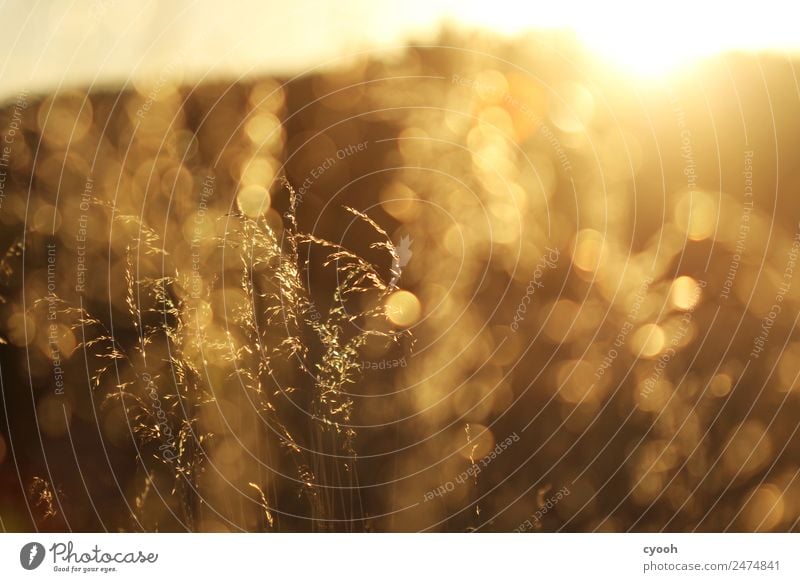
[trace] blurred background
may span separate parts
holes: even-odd
[[[795,7],[783,2],[713,8],[684,1],[649,9],[632,3],[533,5],[467,2],[238,3],[223,10],[211,2],[127,3],[110,0],[67,4],[8,2],[3,7],[0,77],[0,241],[3,251],[0,314],[0,528],[13,531],[797,531],[800,520],[798,373],[800,214],[797,156],[800,134]]]

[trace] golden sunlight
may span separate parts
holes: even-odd
[[[757,7],[739,2],[721,4],[693,2],[681,0],[661,5],[625,0],[591,3],[568,0],[556,3],[522,3],[505,0],[488,4],[471,0],[453,8],[452,14],[457,21],[486,27],[507,35],[517,34],[534,29],[571,30],[592,54],[606,61],[611,67],[636,76],[653,78],[671,73],[682,66],[728,51],[797,51],[800,42],[793,25],[799,11],[796,3],[785,0],[774,0],[760,3]],[[757,26],[764,19],[769,19],[769,26]]]

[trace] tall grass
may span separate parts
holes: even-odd
[[[377,240],[369,246],[387,253],[390,265],[385,271],[344,246],[302,231],[297,222],[297,194],[285,178],[280,185],[289,202],[281,227],[236,211],[219,219],[225,221],[224,233],[215,239],[215,248],[225,265],[237,264],[237,283],[246,299],[228,311],[207,317],[211,294],[222,289],[223,280],[208,261],[202,273],[202,293],[190,297],[185,269],[152,274],[144,257],[157,258],[165,266],[168,253],[158,234],[137,217],[116,214],[105,204],[120,232],[126,232],[124,298],[128,321],[138,339],[129,346],[114,331],[121,323],[108,324],[85,309],[57,299],[59,317],[69,318],[92,371],[91,384],[104,407],[121,409],[136,445],[141,483],[131,502],[131,528],[172,529],[320,530],[325,531],[361,529],[364,523],[358,484],[357,433],[351,425],[354,401],[348,389],[361,375],[361,348],[369,341],[397,343],[404,333],[387,326],[383,305],[398,276],[399,255],[388,234],[368,215],[347,207],[352,218],[371,227]],[[309,255],[322,251],[326,273],[337,280],[331,297],[321,298],[310,289]],[[215,464],[214,448],[233,439],[239,441],[237,476],[231,478]],[[212,500],[225,494],[213,490],[220,479],[246,495],[253,503],[220,510]],[[222,408],[223,401],[236,403],[235,412]]]

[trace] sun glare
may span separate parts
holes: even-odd
[[[728,51],[794,51],[800,48],[800,37],[794,34],[791,24],[800,12],[796,4],[783,0],[774,0],[760,4],[757,11],[754,6],[692,2],[677,0],[665,6],[619,0],[599,3],[591,3],[571,0],[555,3],[525,4],[504,0],[488,4],[471,0],[450,11],[456,20],[469,25],[479,25],[507,35],[516,34],[535,29],[572,30],[589,51],[613,67],[641,77],[658,77],[704,58]],[[757,20],[769,18],[769,26],[759,26]]]

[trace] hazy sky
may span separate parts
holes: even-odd
[[[58,1],[8,0],[0,4],[0,97],[7,97],[24,88],[30,91],[52,90],[60,86],[122,83],[133,75],[181,75],[194,80],[206,75],[239,76],[249,72],[298,73],[349,52],[399,43],[411,36],[416,40],[431,39],[438,23],[447,18],[511,33],[530,27],[572,28],[596,50],[636,70],[655,71],[681,60],[727,48],[795,50],[800,46],[796,25],[799,10],[794,2],[770,1],[757,3],[672,1],[659,9],[649,2],[559,0],[555,2],[452,0],[356,0],[329,2],[318,0],[247,0],[226,3],[208,0],[131,1],[115,0]]]

